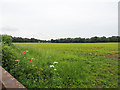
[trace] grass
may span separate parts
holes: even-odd
[[[19,81],[25,86],[28,88],[104,88],[114,88],[118,87],[118,60],[114,58],[108,58],[102,55],[118,53],[118,43],[14,43],[15,47],[14,49],[17,55],[17,59],[16,63],[10,73]],[[53,64],[54,62],[58,62],[57,64]],[[50,65],[54,65],[54,67],[50,67]],[[25,51],[29,51],[25,53],[22,52]],[[28,60],[31,59],[31,61]]]

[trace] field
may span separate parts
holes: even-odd
[[[15,60],[14,68],[9,72],[26,87],[29,88],[104,88],[114,88],[118,87],[118,58],[117,54],[119,53],[118,50],[118,43],[14,43],[15,47],[14,49],[17,55],[17,60]],[[28,60],[32,59],[31,60],[31,61]]]

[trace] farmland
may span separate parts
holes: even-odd
[[[118,87],[118,56],[114,58],[114,55],[119,53],[118,50],[118,43],[14,43],[15,47],[14,48],[14,52],[16,53],[17,57],[14,64],[14,68],[11,69],[10,73],[19,81],[25,86],[28,88],[104,88],[113,88]],[[111,57],[108,56],[111,55]]]

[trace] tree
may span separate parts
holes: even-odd
[[[47,43],[47,42],[51,43],[49,42],[54,43],[91,43],[104,42],[120,42],[120,36],[114,36],[106,38],[105,36],[101,37],[94,36],[96,37],[86,38],[77,37],[79,38],[63,38],[57,39],[53,40],[55,39],[47,40],[41,40],[33,38],[29,39],[30,38],[15,37],[12,37],[12,42],[34,42],[38,43],[39,40],[42,44],[42,42]]]

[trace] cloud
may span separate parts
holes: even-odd
[[[1,31],[18,31],[18,28],[7,26],[0,28]]]
[[[112,35],[117,35],[118,31],[117,30],[118,11],[117,2],[119,0],[2,0],[0,16],[2,13],[2,25],[4,25],[1,29],[0,27],[0,32],[8,34],[15,36],[28,37],[33,37],[43,39],[59,38],[64,37],[84,37],[99,36],[103,35],[107,36]]]
[[[11,2],[24,3],[33,3],[38,2],[36,3],[41,2],[76,2],[74,1],[79,2],[118,2],[120,0],[4,0],[1,2]]]

